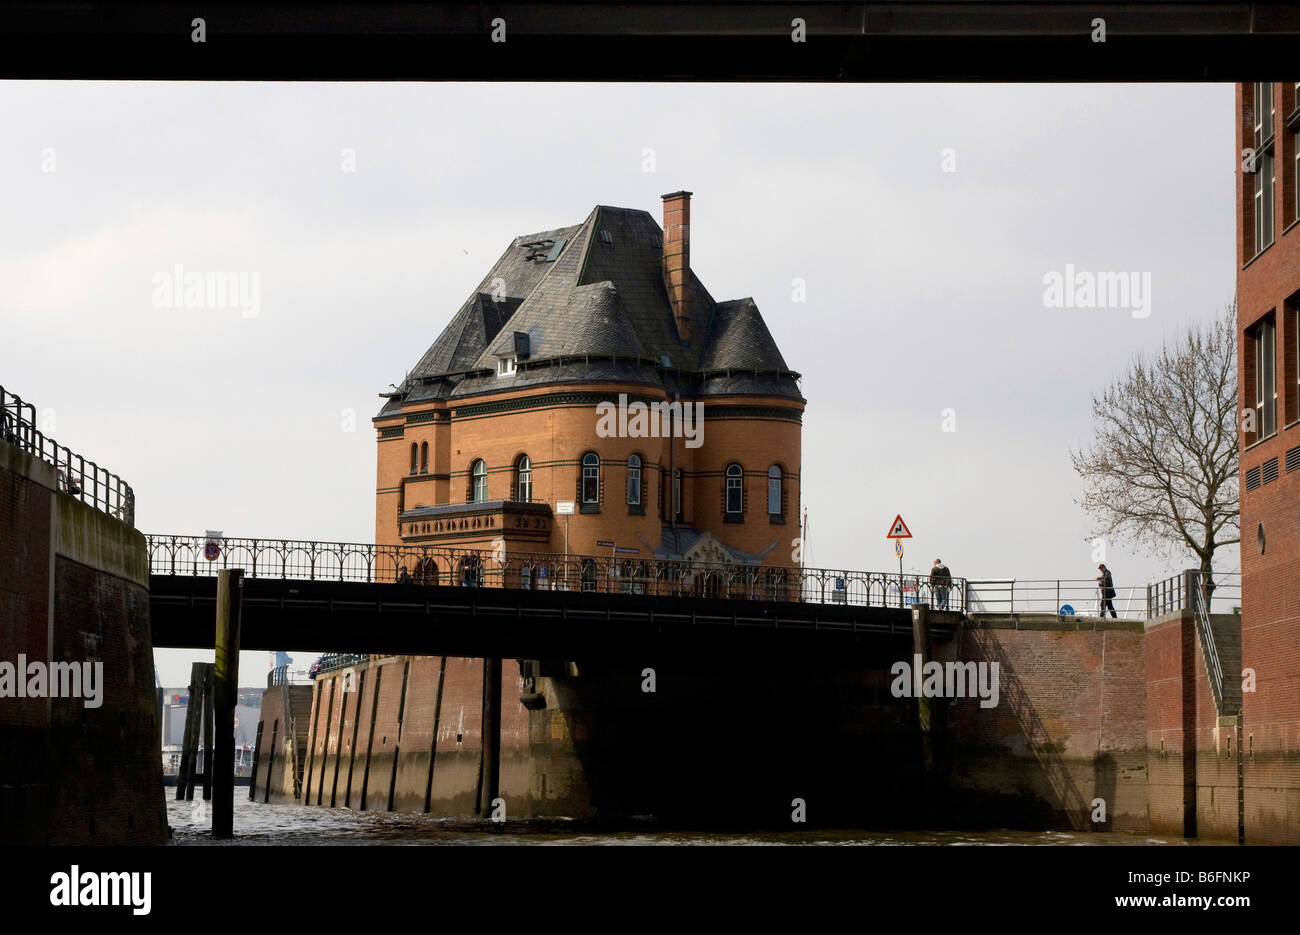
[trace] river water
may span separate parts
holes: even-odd
[[[235,787],[234,840],[217,842],[210,837],[211,806],[200,799],[178,803],[168,788],[167,811],[175,845],[518,845],[537,844],[560,845],[982,845],[1110,846],[1119,845],[1179,846],[1197,843],[1183,838],[1124,832],[1099,833],[1075,831],[899,831],[819,830],[747,833],[662,830],[651,825],[608,828],[581,823],[550,820],[500,822],[439,819],[429,815],[355,811],[295,805],[249,802],[246,787]]]

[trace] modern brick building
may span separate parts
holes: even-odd
[[[1300,617],[1300,371],[1300,161],[1300,82],[1238,84],[1237,281],[1241,431],[1240,447],[1243,598],[1241,647],[1243,667],[1255,673],[1255,688],[1243,691],[1242,732],[1246,841],[1300,843]]]
[[[613,542],[627,560],[681,559],[769,566],[798,565],[792,542],[799,534],[801,416],[805,401],[752,298],[716,302],[690,267],[690,191],[663,195],[664,228],[643,210],[597,206],[581,224],[516,237],[373,420],[378,432],[376,542],[492,552],[609,555]],[[410,571],[420,580],[445,582],[477,573],[468,554],[451,569],[430,564]],[[526,568],[517,587],[546,585]],[[573,513],[557,520],[556,506],[573,502]]]

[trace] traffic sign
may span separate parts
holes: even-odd
[[[895,550],[897,557],[901,559],[903,556],[903,547],[901,539],[895,539]]]
[[[887,535],[887,538],[900,539],[913,537],[902,518],[900,513],[894,520],[890,531]]]
[[[572,515],[575,511],[575,501],[558,501],[556,504],[556,515]]]

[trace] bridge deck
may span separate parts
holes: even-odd
[[[800,602],[754,601],[597,593],[310,580],[247,578],[244,583],[241,647],[250,650],[273,650],[296,646],[347,652],[535,658],[574,658],[642,651],[651,648],[746,655],[790,651],[833,654],[881,638],[911,641],[911,615],[908,609]],[[211,649],[214,641],[216,579],[210,576],[152,575],[151,614],[154,647]],[[939,639],[950,638],[961,614],[933,614],[932,634]]]

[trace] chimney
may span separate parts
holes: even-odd
[[[678,335],[683,340],[690,340],[689,291],[690,266],[689,250],[690,200],[692,193],[687,191],[680,191],[663,195],[663,272]]]

